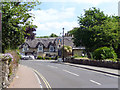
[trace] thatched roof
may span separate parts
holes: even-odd
[[[55,45],[53,46],[57,45],[57,40],[60,39],[63,41],[63,38],[62,37],[59,37],[55,38],[36,38],[32,40],[26,40],[25,43],[24,43],[19,47],[22,48],[24,44],[29,44],[27,45],[31,48],[35,48],[39,45],[37,44],[41,44],[46,48],[48,48],[50,44],[51,45]],[[64,37],[64,45],[68,46],[75,47],[73,41],[72,42],[72,37]]]

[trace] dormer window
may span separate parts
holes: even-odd
[[[54,46],[50,45],[49,50],[50,52],[54,52]]]
[[[43,45],[39,45],[38,48],[38,52],[43,52]]]
[[[28,50],[29,50],[28,46],[29,45],[25,44],[23,46],[23,52],[27,51]]]

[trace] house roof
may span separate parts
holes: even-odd
[[[26,40],[25,43],[20,46],[21,49],[22,47],[26,42],[29,46],[29,47],[34,48],[36,48],[40,42],[41,45],[42,43],[44,47],[47,48],[50,46],[48,45],[57,45],[57,40],[60,39],[62,40],[62,44],[63,42],[63,38],[61,37],[57,37],[53,38],[36,38],[32,40]],[[64,37],[64,45],[68,46],[75,47],[73,41],[72,42],[72,37]]]

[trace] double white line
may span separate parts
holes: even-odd
[[[49,90],[53,90],[52,89],[48,82],[43,76],[42,74],[41,74],[37,71],[33,69],[34,72],[38,74],[45,84],[47,89]]]

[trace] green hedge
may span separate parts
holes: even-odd
[[[44,59],[40,56],[38,56],[37,59]]]
[[[108,59],[116,61],[117,57],[117,55],[112,47],[111,48],[107,47],[101,47],[97,49],[93,52],[93,58],[97,60],[103,60]]]

